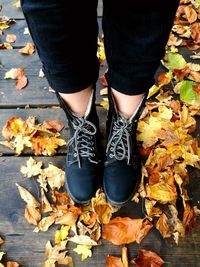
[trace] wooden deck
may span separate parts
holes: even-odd
[[[45,78],[41,79],[38,75],[41,65],[37,54],[28,56],[24,56],[18,53],[18,49],[24,46],[26,42],[31,41],[30,36],[22,34],[26,23],[20,10],[13,6],[13,0],[1,0],[3,8],[0,14],[16,19],[16,23],[12,25],[10,29],[6,30],[6,33],[13,33],[17,35],[17,40],[14,44],[14,50],[0,50],[0,63],[3,67],[0,68],[0,130],[10,116],[20,116],[24,119],[31,115],[36,115],[39,121],[57,119],[66,125],[66,129],[61,132],[63,137],[67,137],[67,123],[63,110],[58,107],[58,103],[54,93],[48,91],[48,84]],[[23,267],[40,267],[45,259],[44,250],[46,242],[54,239],[53,234],[56,228],[54,225],[47,233],[33,233],[34,227],[28,224],[24,217],[24,203],[20,198],[15,183],[18,183],[25,187],[37,196],[38,190],[35,184],[30,180],[24,179],[20,173],[20,166],[25,163],[31,152],[25,152],[21,157],[16,157],[13,152],[1,146],[0,151],[4,155],[0,157],[0,234],[6,241],[2,248],[7,254],[7,260],[16,260]],[[158,253],[167,263],[163,266],[174,267],[196,267],[200,266],[200,224],[198,224],[185,238],[181,239],[178,246],[168,240],[164,240],[154,228],[140,245],[132,244],[128,246],[130,258],[136,257],[139,249],[143,248],[152,250]],[[112,245],[104,240],[101,246],[93,248],[93,257],[81,263],[79,255],[70,252],[75,246],[69,243],[69,255],[72,255],[76,267],[105,267],[105,260],[107,255],[121,255],[121,247]],[[16,91],[14,80],[3,80],[4,73],[12,67],[24,67],[29,80],[28,86],[24,90]],[[200,192],[199,181],[199,173],[195,171],[190,175],[194,182],[190,188],[189,193],[196,205],[200,205],[198,201]],[[142,216],[142,206],[131,203],[119,211],[120,216],[138,217]],[[64,168],[66,150],[61,149],[55,157],[37,157],[37,160],[42,159],[46,166],[48,162],[53,162],[56,166]],[[106,111],[100,108],[98,108],[102,123],[100,128],[105,128]],[[99,80],[97,88],[97,104],[103,99],[98,92],[102,86]],[[102,5],[100,2],[98,15],[102,15]],[[4,40],[5,35],[0,38]],[[28,104],[29,108],[25,108]]]

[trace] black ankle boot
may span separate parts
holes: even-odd
[[[61,106],[65,112],[67,116],[70,130],[70,135],[68,143],[65,172],[66,176],[65,186],[67,191],[74,202],[85,205],[89,203],[91,199],[95,194],[98,187],[98,180],[97,176],[100,159],[99,152],[99,122],[96,110],[95,103],[95,99],[94,92],[91,97],[86,113],[84,117],[78,117],[71,113],[63,100],[57,92],[57,96]]]
[[[104,165],[104,173],[103,182],[104,190],[108,200],[112,205],[121,206],[126,204],[133,196],[137,189],[137,187],[141,177],[141,163],[138,149],[136,141],[136,136],[137,122],[139,118],[145,103],[146,95],[144,97],[136,113],[133,117],[128,120],[122,117],[118,112],[112,95],[109,89],[109,108],[107,126],[107,142],[106,155]]]

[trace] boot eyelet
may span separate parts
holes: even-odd
[[[111,146],[110,151],[112,151],[113,153],[114,150],[113,146],[112,148]]]

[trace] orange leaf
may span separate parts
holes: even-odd
[[[196,21],[197,19],[197,14],[195,10],[192,5],[187,5],[184,10],[185,12],[186,19],[187,19],[189,23],[192,23]]]
[[[6,39],[7,42],[12,43],[16,41],[16,35],[14,34],[7,34]]]
[[[40,220],[41,220],[41,216],[40,209],[38,207],[34,207],[29,205],[26,205],[25,210],[25,217],[29,224],[37,225]]]
[[[19,267],[19,264],[17,262],[9,261],[6,263],[6,267]]]
[[[44,127],[49,130],[53,130],[52,129],[57,131],[60,132],[64,127],[64,126],[60,121],[56,120],[52,120],[50,121],[44,121],[43,124]]]
[[[159,267],[164,264],[164,261],[154,252],[147,250],[143,249],[139,251],[139,256],[131,261],[132,264],[136,264],[137,267]]]
[[[167,216],[163,213],[158,220],[156,224],[156,228],[158,229],[160,233],[163,237],[164,238],[170,237],[171,236],[169,227],[168,220]]]
[[[106,262],[106,267],[124,267],[120,257],[108,256],[107,255]]]
[[[153,226],[149,221],[145,221],[144,219],[132,219],[128,217],[124,217],[124,218],[120,217],[116,217],[116,218],[111,219],[109,223],[103,226],[102,231],[102,237],[116,245],[126,244],[134,242],[140,243],[143,239],[148,233]]]
[[[25,88],[28,82],[28,80],[26,76],[25,75],[21,77],[16,80],[16,89],[20,90],[24,88],[24,86]]]
[[[35,51],[34,45],[31,43],[27,43],[26,46],[19,50],[20,53],[30,55],[34,53]]]
[[[186,231],[188,231],[194,227],[196,223],[197,219],[194,209],[191,207],[189,203],[186,203],[186,206],[184,210],[183,217],[183,224],[185,225],[186,229]]]

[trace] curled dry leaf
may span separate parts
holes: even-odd
[[[40,209],[38,207],[34,207],[29,205],[26,205],[25,210],[25,217],[29,224],[37,225],[40,220],[41,220],[41,216]]]
[[[22,54],[30,55],[34,53],[35,52],[35,48],[33,44],[34,43],[27,43],[26,46],[20,49],[19,52]]]
[[[166,215],[164,214],[166,213],[163,213],[158,220],[156,224],[156,228],[158,229],[160,233],[163,237],[163,238],[167,238],[171,236],[170,230],[168,222],[168,219]]]
[[[49,212],[53,210],[52,206],[49,202],[48,198],[47,197],[45,194],[45,192],[43,188],[41,188],[41,196],[42,206],[42,210],[44,213]]]
[[[6,72],[4,78],[5,79],[12,79],[16,80],[16,89],[20,90],[21,89],[22,89],[27,85],[28,81],[27,77],[25,76],[24,69],[22,68],[12,68],[12,69]]]
[[[21,197],[29,206],[36,207],[40,207],[40,204],[31,193],[24,188],[18,184],[16,182],[16,185],[19,191]]]
[[[33,232],[37,232],[41,231],[46,232],[49,228],[55,221],[55,217],[53,216],[49,216],[45,217],[42,219],[34,230]]]
[[[137,267],[159,267],[165,263],[162,258],[159,257],[156,253],[149,250],[147,250],[143,249],[139,251],[139,256],[131,261],[132,264],[136,264]]]
[[[54,214],[57,214],[56,221],[55,219],[55,224],[58,224],[71,226],[75,224],[77,220],[78,216],[79,215],[72,213],[74,212],[68,211],[58,211],[60,212]]]
[[[102,232],[102,237],[116,245],[128,244],[129,243],[135,242],[140,243],[146,236],[150,230],[153,226],[149,221],[142,219],[132,219],[128,217],[124,217],[124,218],[120,217],[116,217],[116,218],[111,219],[109,223],[105,225],[103,225]]]
[[[91,199],[93,211],[97,214],[97,219],[100,224],[107,224],[110,220],[112,216],[113,211],[112,207],[108,202],[107,204],[106,198],[104,193],[99,190],[96,193],[96,197]]]

